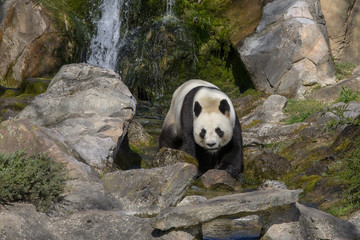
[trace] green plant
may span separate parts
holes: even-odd
[[[335,75],[339,81],[343,79],[351,76],[354,69],[355,69],[356,65],[357,64],[347,63],[336,63],[335,66]]]
[[[302,122],[310,116],[315,113],[317,113],[322,112],[327,105],[317,101],[313,100],[290,100],[292,99],[288,100],[287,106],[285,107],[284,112],[288,114],[289,116],[285,121],[286,124],[290,124]]]
[[[346,169],[344,173],[344,179],[348,180],[347,184],[347,188],[345,190],[346,199],[351,203],[355,204],[355,203],[359,204],[360,202],[360,173],[359,175],[360,169],[360,149],[359,147],[355,147],[353,151],[346,157],[345,156],[346,165]],[[358,138],[357,142],[358,146],[360,142]]]
[[[341,105],[341,106],[330,108],[325,108],[327,109],[323,111],[325,112],[323,113],[328,112],[332,113],[338,117],[336,118],[334,118],[327,123],[326,126],[326,130],[333,129],[340,125],[358,125],[360,124],[360,120],[357,118],[354,119],[350,116],[346,116],[345,113],[347,110],[348,105]]]
[[[37,209],[45,212],[49,210],[53,203],[63,191],[65,186],[65,182],[68,180],[64,172],[64,164],[54,161],[46,155],[41,153],[28,156],[26,156],[24,151],[19,151],[12,153],[0,153],[0,202],[4,203],[9,202],[23,201],[33,203],[37,208]]]
[[[353,90],[352,90],[347,87],[342,87],[342,91],[340,93],[339,98],[335,101],[337,102],[341,102],[348,103],[352,101],[360,101],[360,92]]]

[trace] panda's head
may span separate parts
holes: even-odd
[[[224,146],[229,143],[232,138],[233,134],[233,130],[230,115],[230,105],[226,99],[208,99],[208,98],[202,101],[195,101],[194,106],[194,131],[193,131],[195,142],[200,146],[209,152],[214,153],[220,150],[220,148]]]

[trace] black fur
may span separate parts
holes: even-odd
[[[198,104],[200,103],[196,101],[194,105],[194,112],[196,117],[198,117],[200,115],[202,108],[200,104]]]
[[[192,108],[195,95],[199,89],[204,87],[201,86],[194,88],[185,96],[181,110],[181,118],[182,136],[171,136],[172,132],[163,128],[160,137],[160,147],[164,146],[172,148],[181,149],[196,158],[199,164],[199,172],[204,173],[208,170],[213,168],[226,170],[231,176],[239,180],[241,179],[241,175],[243,171],[243,147],[240,123],[236,115],[235,118],[235,127],[233,131],[233,136],[231,140],[227,145],[222,147],[217,153],[213,154],[208,152],[196,143],[193,134],[194,112],[197,117],[201,112],[201,106],[196,106],[196,102],[194,108]],[[224,114],[230,111],[230,105],[224,98],[220,103],[219,110]]]

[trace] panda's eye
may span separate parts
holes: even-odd
[[[224,135],[224,133],[219,127],[215,129],[216,134],[217,133],[219,137],[223,137]]]
[[[204,138],[206,133],[206,130],[204,129],[202,129],[199,135],[201,138]]]

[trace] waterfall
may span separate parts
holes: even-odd
[[[122,19],[121,21],[120,15],[124,0],[103,0],[101,7],[101,18],[96,22],[97,30],[96,35],[92,38],[90,48],[90,55],[88,58],[87,62],[94,65],[109,68],[115,70],[119,47],[118,46],[120,40]]]
[[[173,15],[173,11],[172,9],[175,3],[175,0],[166,0],[166,14],[167,16],[171,16]]]

